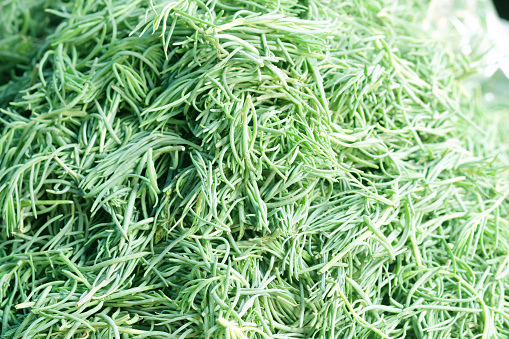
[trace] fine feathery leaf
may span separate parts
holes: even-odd
[[[5,0],[0,5],[0,338],[35,338],[451,338],[509,338],[509,222],[509,160],[506,135],[500,136],[494,118],[480,100],[482,92],[467,85],[466,77],[476,72],[479,55],[466,55],[424,29],[428,1],[334,0],[211,0],[93,0],[87,1]]]

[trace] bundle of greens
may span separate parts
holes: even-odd
[[[480,58],[461,54],[422,30],[428,3],[420,1],[344,0],[157,0],[7,0],[0,3],[0,78],[0,337],[5,338],[505,338],[509,337],[509,158],[490,116],[463,83]]]

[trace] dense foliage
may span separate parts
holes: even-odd
[[[1,338],[507,338],[509,333],[509,161],[487,113],[463,83],[479,60],[472,55],[462,55],[423,30],[427,6],[426,1],[360,0],[210,0],[146,1],[142,0],[22,1],[7,0],[0,3],[0,330]]]

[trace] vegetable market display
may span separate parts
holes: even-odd
[[[422,28],[427,18],[427,1],[334,0],[183,0],[173,1],[115,0],[6,0],[0,4],[0,338],[509,338],[509,157],[500,135],[478,99],[480,94],[465,84],[482,59],[479,53],[463,54]]]

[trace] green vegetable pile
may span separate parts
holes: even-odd
[[[428,7],[427,1],[365,0],[3,0],[0,9],[0,338],[444,338],[509,338],[509,155],[476,92],[465,85],[481,60],[478,54],[465,55],[423,29]]]

